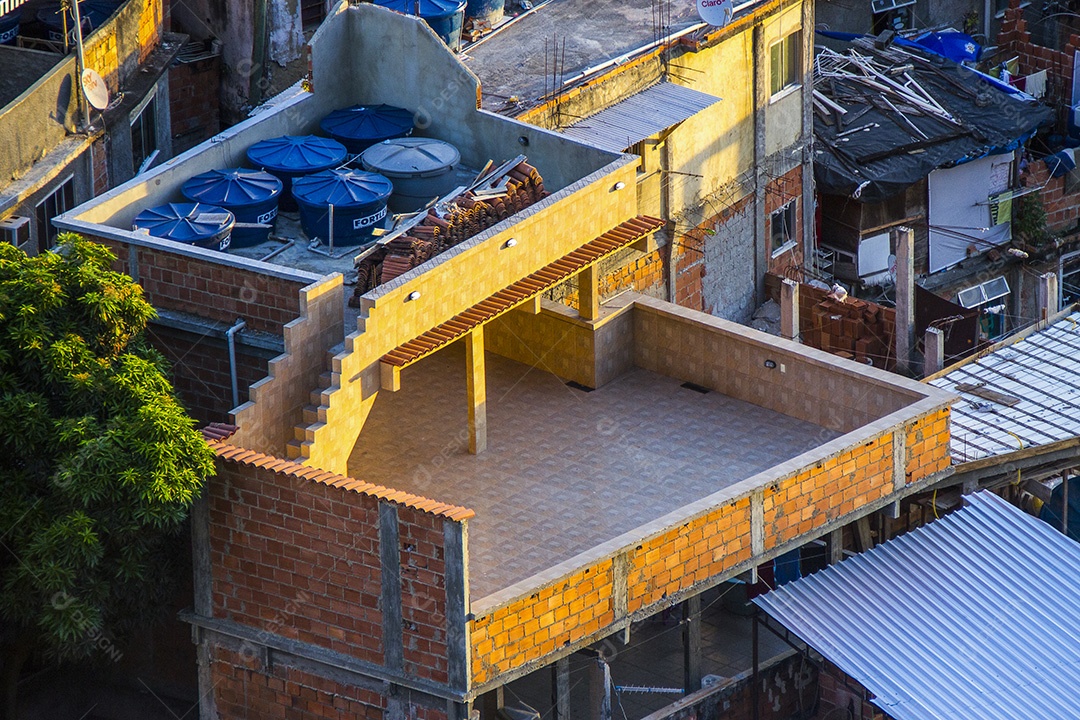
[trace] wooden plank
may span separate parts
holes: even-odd
[[[955,385],[954,389],[958,392],[972,394],[1002,405],[1012,407],[1020,403],[1021,399],[1016,397],[1004,394],[984,387],[982,383],[977,384],[969,383],[960,383]]]

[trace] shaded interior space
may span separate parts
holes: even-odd
[[[637,720],[662,709],[681,699],[684,676],[683,626],[681,608],[675,607],[632,625],[629,641],[626,645],[616,635],[592,647],[609,662],[612,684],[612,716],[621,720]],[[731,582],[705,592],[701,597],[701,667],[706,683],[735,677],[752,671],[752,614],[742,584]],[[538,711],[543,720],[554,718],[551,669],[545,668],[504,686],[504,702],[507,707],[526,705]],[[591,706],[596,697],[594,667],[598,661],[584,653],[576,653],[569,657],[571,717],[589,718],[597,714]],[[769,631],[758,630],[759,653],[762,662],[791,650],[791,646]],[[666,689],[672,692],[640,692],[630,688]],[[814,697],[806,697],[806,705],[811,707]]]
[[[469,521],[470,594],[474,600],[499,591],[837,437],[837,432],[716,393],[683,387],[682,381],[636,368],[591,393],[569,386],[553,374],[490,353],[486,354],[488,447],[478,456],[468,452],[465,348],[458,342],[403,370],[400,392],[380,392],[349,460],[350,476],[474,509],[477,516]]]

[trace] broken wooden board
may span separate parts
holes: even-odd
[[[1012,407],[1020,403],[1022,399],[992,390],[985,388],[984,384],[960,383],[953,388],[958,392],[971,394],[1005,406]]]

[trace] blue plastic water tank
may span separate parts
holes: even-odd
[[[413,129],[414,121],[413,113],[405,109],[389,105],[357,105],[337,110],[324,117],[320,123],[321,130],[332,138],[342,143],[351,154],[357,154],[374,144],[388,139],[404,137],[410,135]]]
[[[222,207],[199,203],[171,203],[143,210],[133,220],[133,230],[144,230],[157,237],[200,247],[225,251],[229,246],[231,233],[235,220],[233,214]]]
[[[381,224],[387,213],[387,201],[392,191],[392,182],[380,174],[348,169],[334,169],[295,179],[293,190],[300,209],[300,217],[303,230],[311,239],[316,237],[329,243],[330,206],[333,206],[334,246],[351,246],[363,244],[371,239],[373,229]]]
[[[376,0],[375,4],[407,15],[418,16],[426,21],[435,33],[455,52],[460,50],[460,40],[466,0]]]
[[[486,22],[493,26],[504,18],[505,0],[467,0],[467,5],[465,11],[465,16]]]
[[[191,178],[182,187],[182,192],[188,200],[219,206],[229,210],[239,223],[258,223],[272,226],[278,211],[278,201],[283,185],[279,179],[265,171],[246,169],[225,169],[206,172]],[[248,247],[267,241],[271,228],[235,228],[232,234],[231,247]]]
[[[282,210],[294,211],[297,207],[292,197],[291,186],[294,178],[323,171],[340,165],[346,160],[348,153],[345,147],[335,140],[310,135],[308,136],[286,136],[265,140],[254,144],[247,151],[248,160],[256,167],[266,170],[280,179],[283,184],[279,205]]]
[[[12,12],[0,17],[0,45],[15,45],[19,34],[21,17],[22,13],[20,8]]]

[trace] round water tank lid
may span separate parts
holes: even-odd
[[[346,148],[340,143],[331,139],[311,135],[307,136],[284,136],[258,142],[248,149],[247,156],[252,163],[265,169],[283,172],[300,173],[313,170],[320,170],[343,162],[348,154]]]
[[[464,10],[467,3],[466,0],[419,0],[391,0],[376,0],[377,5],[408,15],[417,16],[427,19],[437,19],[451,16]]]
[[[208,239],[226,232],[233,226],[235,219],[231,212],[220,207],[202,203],[170,203],[144,210],[137,215],[133,222],[133,230],[146,230],[153,236],[180,242],[195,242]]]
[[[372,146],[363,152],[361,158],[365,168],[393,177],[420,177],[441,175],[456,166],[460,160],[460,152],[452,145],[438,140],[427,138],[399,138],[385,141]]]
[[[263,203],[279,195],[282,190],[282,182],[272,174],[259,170],[237,168],[214,170],[194,176],[184,183],[181,190],[185,197],[194,201],[238,208]]]
[[[414,124],[414,114],[406,109],[384,104],[379,105],[356,105],[331,112],[320,123],[320,127],[325,133],[358,140],[381,140],[398,136],[410,132]]]
[[[393,187],[391,181],[379,174],[357,170],[333,169],[295,179],[293,186],[293,195],[299,201],[314,205],[332,205],[342,207],[355,206],[386,201],[392,193]]]

